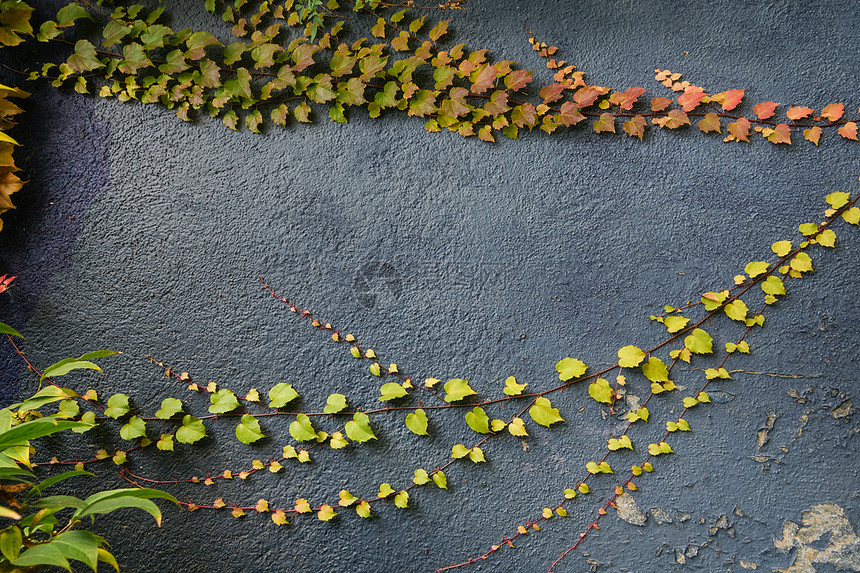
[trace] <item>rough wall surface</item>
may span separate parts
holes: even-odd
[[[12,298],[2,300],[3,319],[25,333],[29,359],[40,365],[97,348],[122,350],[101,376],[81,376],[77,383],[102,393],[125,392],[151,414],[162,398],[176,395],[203,412],[206,402],[171,384],[145,359],[148,355],[240,392],[285,381],[296,385],[305,409],[322,408],[329,393],[340,392],[365,409],[376,403],[379,382],[328,337],[309,328],[258,288],[257,273],[284,295],[349,332],[415,378],[467,378],[482,395],[496,395],[509,374],[540,389],[556,381],[555,362],[568,355],[596,367],[615,360],[615,350],[628,343],[646,347],[663,333],[647,316],[730,283],[747,261],[767,259],[772,241],[796,237],[797,224],[818,219],[829,191],[857,191],[858,145],[830,136],[822,143],[728,145],[692,130],[649,135],[644,143],[579,129],[550,137],[536,132],[491,146],[452,134],[427,134],[420,121],[391,114],[376,121],[355,113],[346,126],[328,122],[256,134],[230,132],[214,120],[185,125],[166,110],[57,93],[46,86],[35,88],[20,135],[29,186],[16,196],[19,209],[4,218],[1,270],[21,277]],[[717,384],[715,404],[689,415],[694,431],[675,440],[676,457],[662,459],[618,517],[612,512],[558,571],[856,571],[860,540],[858,396],[860,232],[842,227],[837,249],[814,253],[816,272],[797,284],[750,340],[754,353],[730,363],[735,379]],[[163,528],[136,517],[100,521],[125,571],[429,571],[479,553],[554,502],[605,444],[611,428],[582,386],[553,399],[567,423],[522,439],[501,439],[486,448],[488,462],[451,467],[448,491],[421,489],[405,511],[383,505],[368,522],[346,514],[326,525],[309,518],[279,529],[266,517],[168,510]],[[535,70],[541,66],[526,42],[523,23],[601,86],[646,86],[653,95],[667,95],[653,80],[653,67],[669,68],[714,91],[746,87],[747,100],[819,107],[838,100],[855,107],[860,76],[856,6],[846,1],[473,2],[452,17],[453,38]],[[178,496],[205,503],[219,496],[244,506],[264,497],[273,505],[291,506],[297,497],[328,503],[342,487],[371,497],[381,482],[409,484],[414,468],[444,464],[451,444],[471,438],[461,416],[431,416],[432,439],[414,440],[397,415],[378,421],[378,440],[242,483],[175,490]],[[134,472],[167,478],[214,473],[278,455],[289,436],[283,424],[263,422],[271,438],[251,448],[235,443],[227,426],[203,447],[132,461]],[[569,512],[472,571],[544,571],[594,516],[597,500],[576,500]],[[167,0],[177,25],[210,26],[201,2]],[[31,388],[32,381],[6,352],[4,389]],[[682,370],[677,384],[694,387],[702,374]],[[632,453],[618,456],[620,468],[640,459]],[[643,380],[631,380],[631,393],[648,392]],[[615,482],[596,479],[602,496]]]

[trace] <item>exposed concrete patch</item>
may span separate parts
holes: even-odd
[[[842,418],[847,416],[851,413],[852,409],[852,403],[850,399],[847,399],[838,406],[832,410],[832,416],[835,418]]]
[[[647,514],[635,501],[631,495],[624,493],[615,498],[616,509],[619,518],[631,524],[639,526],[645,526],[647,519]]]
[[[836,571],[860,571],[860,540],[849,520],[845,516],[843,507],[833,504],[818,504],[802,514],[802,526],[788,520],[783,524],[782,538],[774,541],[774,547],[787,554],[792,548],[798,548],[794,563],[789,568],[772,570],[779,573],[816,573],[815,563],[831,563]],[[812,544],[829,535],[829,542],[824,549],[818,549]]]
[[[757,441],[760,451],[764,445],[769,441],[769,433],[773,428],[775,423],[776,415],[774,411],[768,409],[766,422],[762,427],[758,429],[757,436]]]

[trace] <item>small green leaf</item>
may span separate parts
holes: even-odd
[[[771,248],[774,253],[779,257],[783,257],[787,255],[791,252],[792,248],[792,242],[790,241],[784,240],[773,243]]]
[[[404,490],[396,494],[394,498],[394,502],[397,507],[402,509],[407,508],[408,505],[409,493]]]
[[[674,315],[672,316],[668,316],[664,319],[664,323],[667,328],[669,333],[674,333],[679,331],[683,329],[689,321],[691,319],[681,316]]]
[[[67,374],[72,371],[80,369],[90,369],[102,372],[101,368],[88,360],[65,359],[54,364],[45,369],[40,379],[40,381],[46,378],[61,376]]]
[[[559,374],[559,379],[563,381],[567,381],[578,378],[584,375],[587,370],[588,366],[580,360],[568,357],[563,359],[556,364],[556,369]]]
[[[341,394],[330,394],[327,400],[327,403],[324,409],[324,413],[333,414],[341,411],[346,408],[346,399],[345,395]]]
[[[177,430],[175,435],[177,440],[181,443],[187,444],[191,444],[203,438],[207,435],[203,422],[197,418],[190,415],[185,415],[183,419],[182,426]]]
[[[239,407],[239,403],[236,397],[232,391],[227,389],[223,389],[212,393],[210,397],[211,404],[208,409],[211,413],[217,414],[229,412]]]
[[[357,515],[365,519],[371,517],[371,511],[370,504],[366,501],[362,501],[355,507]]]
[[[724,308],[725,313],[730,319],[743,322],[746,318],[748,311],[747,305],[739,299],[727,304]]]
[[[607,404],[611,404],[613,399],[614,393],[607,380],[599,377],[596,381],[589,385],[589,395],[595,400],[601,403]]]
[[[483,409],[479,407],[475,407],[472,411],[466,413],[465,418],[466,422],[471,429],[478,433],[485,434],[490,433],[489,424],[489,418]]]
[[[685,347],[695,354],[707,354],[712,353],[712,348],[713,338],[704,330],[700,328],[696,328],[690,335],[685,338]]]
[[[505,381],[505,387],[503,391],[507,396],[513,396],[520,395],[528,384],[528,383],[521,384],[517,383],[515,376],[509,376]]]
[[[156,444],[157,449],[163,451],[174,451],[173,435],[169,434],[162,434]]]
[[[468,396],[478,394],[469,385],[468,381],[460,379],[451,379],[443,386],[446,393],[444,400],[449,403],[461,400]]]
[[[467,447],[462,444],[457,444],[452,447],[452,457],[455,459],[459,459],[468,456],[470,451]]]
[[[377,439],[369,424],[369,417],[364,412],[356,412],[353,417],[353,420],[346,423],[345,428],[347,435],[350,439],[359,443],[365,442],[371,439]]]
[[[380,389],[381,395],[378,401],[387,401],[406,396],[408,395],[407,390],[402,387],[401,384],[395,382],[391,382],[383,385]]]
[[[160,409],[154,414],[158,418],[164,420],[168,419],[177,414],[182,412],[183,408],[182,403],[179,399],[173,398],[167,398],[162,401]]]
[[[250,444],[264,437],[265,437],[261,430],[258,420],[250,414],[244,414],[241,418],[239,423],[236,428],[235,433],[236,436],[239,441],[246,444]],[[291,435],[293,429],[291,424],[290,431]]]
[[[535,400],[535,404],[529,409],[529,414],[535,422],[546,427],[550,427],[554,423],[564,421],[560,415],[558,409],[552,408],[551,405],[550,400],[544,397],[539,397]]]
[[[692,397],[685,397],[683,401],[683,404],[685,408],[691,408],[695,406],[699,403],[699,401]]]
[[[418,485],[423,485],[430,482],[431,480],[426,470],[419,468],[414,471],[414,475],[413,482]]]
[[[750,278],[754,278],[766,272],[769,267],[769,263],[762,261],[758,261],[754,262],[751,262],[746,265],[744,270]]]
[[[133,416],[120,430],[120,435],[122,439],[129,441],[139,437],[145,437],[146,433],[145,421],[137,416]]]
[[[646,363],[642,365],[642,371],[647,379],[653,382],[664,382],[669,380],[667,367],[663,361],[658,358],[652,356]]]
[[[468,456],[471,461],[475,463],[486,462],[483,451],[480,447],[474,446],[469,452]]]
[[[20,338],[25,338],[21,334],[10,326],[9,326],[4,323],[0,322],[0,334],[7,334],[12,336],[16,336]],[[14,144],[14,140],[12,143]]]
[[[761,283],[761,287],[765,294],[774,295],[785,295],[786,292],[784,284],[781,278],[774,276],[769,276]]]
[[[269,407],[276,408],[281,408],[291,401],[299,397],[299,395],[293,388],[292,384],[280,383],[272,387],[268,393],[268,396],[270,400]]]
[[[442,470],[438,470],[437,472],[432,475],[432,480],[436,486],[442,489],[447,489],[447,480],[446,476]]]
[[[644,359],[646,355],[644,351],[637,347],[632,345],[628,345],[618,350],[619,366],[629,368],[637,367]]]
[[[814,223],[804,223],[799,226],[799,230],[804,236],[808,236],[812,235],[816,233],[818,229],[818,225]]]
[[[408,429],[418,435],[429,435],[427,431],[428,421],[425,411],[419,408],[414,411],[413,413],[407,414],[405,422]]]
[[[834,209],[839,209],[844,206],[849,202],[850,198],[850,193],[846,192],[832,192],[826,196],[826,202]]]
[[[298,414],[296,419],[289,425],[289,434],[295,439],[299,441],[307,441],[316,440],[317,436],[316,432],[313,427],[309,417],[305,414]]]
[[[117,419],[126,414],[130,411],[129,398],[126,394],[118,393],[113,395],[109,398],[107,403],[108,407],[104,412],[105,415],[114,419]]]

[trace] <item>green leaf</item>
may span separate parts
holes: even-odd
[[[337,413],[341,411],[347,407],[345,395],[341,394],[330,394],[327,400],[327,403],[324,409],[324,413],[331,414]]]
[[[730,319],[743,322],[745,319],[748,312],[748,308],[744,302],[738,299],[728,304],[724,308],[725,313]]]
[[[269,391],[268,396],[270,400],[269,407],[276,408],[281,408],[291,401],[299,397],[299,395],[293,388],[292,384],[280,383],[276,385]]]
[[[818,229],[818,224],[814,223],[806,223],[799,225],[799,230],[804,236],[808,236],[812,235],[816,233]]]
[[[59,10],[56,18],[58,27],[66,27],[74,25],[76,19],[85,18],[92,20],[92,18],[88,11],[76,2],[72,2]]]
[[[425,411],[419,408],[412,413],[407,414],[405,423],[409,430],[418,435],[429,435],[427,431],[428,421]]]
[[[637,367],[644,359],[646,355],[644,351],[637,347],[632,345],[628,345],[618,350],[619,366],[629,368]]]
[[[107,402],[108,407],[104,412],[105,415],[114,419],[118,419],[126,414],[130,411],[129,398],[126,394],[118,393],[110,397]]]
[[[455,459],[460,459],[465,457],[469,455],[470,451],[465,445],[461,444],[457,444],[452,447],[452,457]]]
[[[190,415],[186,415],[183,417],[182,426],[176,432],[175,437],[180,443],[189,444],[194,443],[207,436],[204,423],[196,417]]]
[[[185,42],[188,49],[185,55],[189,60],[198,60],[204,57],[205,53],[205,48],[211,45],[222,45],[210,32],[203,31],[199,31],[191,34]]]
[[[0,532],[0,552],[7,560],[12,561],[17,559],[23,546],[23,537],[20,530],[17,526],[13,525],[1,531]]]
[[[584,375],[588,367],[585,363],[577,359],[566,357],[558,362],[556,365],[556,369],[559,374],[559,379],[562,381],[567,381],[578,378]]]
[[[692,352],[696,354],[707,354],[712,353],[712,348],[713,338],[704,330],[700,328],[696,328],[690,335],[685,338],[685,346]]]
[[[46,378],[61,376],[67,374],[72,371],[80,369],[88,369],[95,370],[102,372],[101,368],[92,362],[87,360],[73,359],[64,359],[46,368],[40,378],[40,382]]]
[[[761,287],[764,293],[771,295],[785,295],[786,292],[784,284],[781,278],[774,276],[769,276],[761,283]]]
[[[19,558],[11,563],[17,567],[56,566],[71,572],[72,569],[61,548],[53,543],[46,543],[31,547],[20,554]]]
[[[46,404],[62,400],[66,400],[72,396],[77,396],[77,393],[55,386],[51,385],[44,387],[33,396],[17,406],[19,411],[33,410],[37,409]]]
[[[447,480],[446,476],[442,470],[438,470],[437,472],[433,474],[432,479],[436,486],[442,489],[447,489]]]
[[[811,257],[807,253],[803,252],[798,252],[795,256],[790,262],[790,267],[794,270],[800,272],[808,272],[813,270]]]
[[[346,423],[345,428],[347,435],[350,439],[359,443],[365,442],[371,439],[377,439],[369,424],[369,417],[364,412],[356,412],[353,417],[353,420]]]
[[[826,202],[834,209],[839,209],[844,206],[849,202],[850,198],[850,193],[846,192],[832,192],[826,196]]]
[[[589,385],[589,395],[595,400],[601,403],[611,404],[614,393],[607,380],[599,377],[596,381]]]
[[[451,379],[443,386],[446,393],[444,400],[449,403],[461,400],[471,395],[475,395],[477,394],[469,385],[468,381],[461,379]]]
[[[317,436],[316,432],[313,427],[309,417],[305,414],[298,414],[296,419],[289,425],[289,434],[295,439],[299,441],[307,441],[316,440]]]
[[[756,262],[751,262],[746,265],[744,270],[750,278],[754,278],[766,272],[769,267],[769,263],[762,261],[754,261]]]
[[[77,511],[72,517],[73,521],[92,515],[109,513],[122,508],[138,508],[144,510],[155,518],[157,525],[161,526],[161,513],[158,507],[149,499],[166,499],[179,505],[178,501],[171,495],[163,491],[146,488],[128,488],[100,492],[89,497],[84,500],[85,506]]]
[[[469,452],[469,459],[475,463],[486,462],[483,451],[480,447],[474,446]]]
[[[81,39],[76,42],[74,52],[67,60],[69,67],[76,72],[85,72],[95,70],[104,66],[96,55],[95,46],[87,40]]]
[[[414,475],[413,482],[418,485],[423,485],[430,482],[431,480],[426,470],[419,468],[414,471]]]
[[[669,380],[667,367],[663,361],[655,357],[650,357],[647,363],[642,365],[642,371],[647,379],[653,382],[663,382]]]
[[[365,518],[369,518],[371,514],[371,510],[370,505],[367,501],[361,501],[359,505],[356,506],[356,512],[360,517]]]
[[[25,338],[20,333],[10,326],[4,323],[0,322],[0,334],[7,334],[12,336],[16,336],[21,338]],[[16,144],[13,139],[12,144]]]
[[[669,333],[674,333],[679,331],[683,329],[689,321],[691,319],[681,316],[674,315],[672,316],[667,316],[664,320],[664,324],[667,328]]]
[[[407,390],[402,387],[399,383],[392,382],[384,384],[380,389],[381,395],[378,401],[387,401],[406,396],[408,395]]]
[[[381,498],[385,498],[389,496],[395,492],[395,491],[388,482],[386,482],[381,484],[377,497]]]
[[[103,35],[104,39],[102,43],[103,47],[109,47],[119,43],[127,35],[132,32],[132,27],[123,24],[116,20],[110,19],[103,29]]]
[[[230,412],[239,407],[239,402],[235,395],[231,390],[225,389],[214,391],[210,396],[211,404],[208,409],[210,413],[218,414]]]
[[[465,416],[466,422],[471,429],[478,433],[485,434],[490,433],[489,424],[489,418],[483,409],[479,407],[475,407],[471,412],[467,412]]]
[[[408,505],[409,493],[404,490],[396,494],[394,498],[394,502],[397,507],[402,509],[407,508]]]
[[[564,421],[560,415],[558,409],[552,408],[551,405],[550,400],[544,397],[539,397],[535,400],[535,404],[529,409],[529,414],[535,422],[546,427],[550,427],[554,423]]]
[[[517,383],[515,376],[509,376],[505,381],[505,387],[503,391],[507,396],[513,396],[520,395],[528,384],[528,383],[521,384]]]
[[[784,240],[773,243],[771,248],[774,253],[779,257],[783,257],[790,253],[792,249],[792,245],[791,241]]]
[[[265,437],[260,427],[259,422],[255,417],[249,414],[244,414],[241,418],[239,423],[236,428],[235,433],[236,436],[239,441],[245,444],[250,444],[264,437]],[[290,430],[291,436],[293,433],[293,429],[291,424]]]
[[[182,412],[183,408],[181,400],[174,398],[167,398],[162,401],[160,409],[154,414],[158,418],[164,420],[168,419],[177,414]]]
[[[146,436],[146,428],[144,420],[137,416],[133,416],[120,430],[120,435],[122,439],[130,441],[137,438]]]

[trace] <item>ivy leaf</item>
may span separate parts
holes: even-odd
[[[664,382],[669,380],[667,367],[663,361],[655,357],[650,357],[647,363],[642,365],[642,371],[646,378],[652,382]]]
[[[824,107],[820,115],[831,122],[835,122],[839,120],[843,115],[844,111],[844,103],[834,103],[828,105]]]
[[[762,120],[767,119],[773,116],[775,112],[776,107],[781,104],[774,102],[770,101],[757,104],[754,106],[753,110],[757,117]]]
[[[791,134],[789,126],[781,123],[776,125],[772,130],[766,128],[761,132],[769,141],[775,144],[791,144]]]
[[[489,418],[483,409],[479,407],[474,407],[472,411],[466,413],[465,420],[470,428],[477,433],[486,434],[490,432],[489,425]]]
[[[563,359],[556,364],[556,369],[559,374],[559,379],[562,381],[567,381],[578,378],[584,375],[588,367],[585,363],[577,359],[568,357]]]
[[[418,485],[423,485],[430,482],[431,480],[426,470],[419,468],[414,471],[414,475],[413,482]]]
[[[668,98],[662,97],[653,98],[650,105],[651,111],[656,112],[663,111],[672,104],[672,100]]]
[[[856,141],[858,140],[858,128],[857,123],[852,121],[845,124],[837,130],[838,134],[844,138]]]
[[[474,446],[469,452],[469,459],[475,463],[486,462],[483,451],[480,447]]]
[[[532,81],[533,72],[528,70],[516,70],[505,76],[504,80],[505,86],[512,91],[517,91],[523,88]]]
[[[589,385],[589,395],[598,402],[607,404],[611,404],[614,393],[611,388],[608,381],[602,378],[598,378],[596,381]]]
[[[786,115],[788,119],[794,121],[799,119],[803,119],[807,117],[814,112],[813,108],[797,106],[793,106],[787,110]]]
[[[817,236],[816,241],[819,244],[826,247],[835,247],[836,233],[830,229],[826,229]]]
[[[772,295],[784,295],[786,292],[783,281],[778,277],[774,276],[770,276],[761,283],[761,287],[765,294]]]
[[[804,129],[803,134],[805,139],[817,145],[818,145],[822,133],[822,129],[818,126],[812,126],[814,127]]]
[[[339,491],[339,506],[344,507],[348,507],[353,504],[360,500],[352,494],[347,490],[344,489]]]
[[[291,401],[299,397],[299,394],[296,392],[291,384],[283,383],[277,384],[269,390],[268,395],[270,402],[268,407],[275,408],[281,408]]]
[[[667,328],[669,333],[674,333],[679,331],[683,329],[689,321],[691,319],[684,317],[675,315],[673,316],[669,316],[664,319],[664,324]]]
[[[640,419],[647,422],[649,416],[649,412],[646,407],[642,407],[634,412],[629,412],[627,415],[628,421],[632,423]]]
[[[439,40],[447,31],[449,22],[448,20],[442,20],[428,32],[428,36],[431,40],[435,42]]]
[[[223,389],[215,392],[210,395],[211,406],[207,409],[212,413],[217,414],[230,412],[240,406],[236,397],[232,391],[227,389]]]
[[[289,432],[292,437],[298,441],[307,441],[316,440],[317,436],[316,432],[313,427],[309,417],[305,414],[298,414],[296,419],[289,425]]]
[[[262,124],[263,120],[261,112],[258,110],[254,110],[245,116],[245,122],[246,126],[251,132],[259,134],[261,133],[259,126]]]
[[[638,137],[641,141],[644,136],[645,128],[647,124],[645,118],[641,115],[635,115],[634,117],[623,122],[623,129],[626,134],[631,137]]]
[[[72,2],[59,10],[57,14],[57,23],[58,27],[66,27],[74,25],[76,19],[85,18],[92,20],[92,18],[88,11],[76,2]],[[5,17],[3,24],[6,24]],[[8,8],[4,6],[4,11]]]
[[[388,482],[386,482],[381,484],[377,497],[381,498],[385,498],[389,496],[395,492],[395,491]]]
[[[120,437],[125,440],[132,440],[139,437],[146,437],[146,432],[145,421],[137,416],[133,416],[120,430]]]
[[[319,510],[317,514],[318,519],[322,521],[329,521],[339,514],[329,505],[322,505]]]
[[[249,414],[244,414],[240,419],[240,423],[236,426],[235,434],[238,440],[245,444],[250,444],[264,437],[258,421],[255,417]],[[289,428],[292,435],[292,427]]]
[[[165,451],[174,451],[173,435],[169,434],[161,434],[160,439],[156,442],[156,446],[158,450]]]
[[[618,365],[622,367],[630,368],[639,366],[644,359],[646,355],[644,351],[637,347],[632,345],[628,345],[618,350],[618,354],[619,360]]]
[[[362,500],[356,507],[356,514],[365,519],[371,517],[371,511],[370,504],[366,501]]]
[[[702,88],[695,86],[689,86],[683,91],[685,92],[678,97],[678,102],[682,107],[683,111],[688,112],[693,111],[701,102],[705,95],[704,91]]]
[[[707,354],[712,353],[712,348],[713,338],[704,330],[700,328],[696,328],[690,335],[685,338],[685,347],[695,354]]]
[[[757,261],[755,262],[750,262],[745,266],[744,270],[750,278],[754,278],[760,275],[765,273],[769,267],[769,263],[762,261]]]
[[[529,410],[529,414],[535,422],[546,427],[550,427],[554,423],[565,421],[560,415],[558,409],[552,408],[549,400],[544,397],[538,397],[535,402],[535,403]]]
[[[192,444],[207,436],[205,427],[202,421],[195,417],[190,415],[186,415],[183,417],[182,426],[176,432],[175,436],[178,442],[186,444]]]
[[[803,252],[798,252],[795,256],[790,262],[790,266],[793,270],[801,272],[807,272],[813,270],[811,258],[807,253]]]
[[[114,419],[118,419],[126,414],[130,411],[129,398],[126,394],[118,393],[113,395],[109,398],[107,403],[108,407],[104,412],[105,415]]]
[[[716,113],[708,112],[697,124],[698,127],[702,132],[707,133],[712,132],[721,133],[721,125],[720,120]]]
[[[411,413],[407,414],[405,423],[408,429],[417,435],[429,435],[427,431],[428,421],[425,411],[420,408]]]
[[[442,489],[447,489],[447,480],[446,476],[442,470],[437,470],[432,476],[433,481],[436,486]]]
[[[613,93],[610,97],[610,102],[613,104],[619,105],[620,109],[630,111],[640,96],[646,91],[645,88],[637,87],[632,87],[622,92]]]
[[[743,322],[746,318],[748,311],[747,305],[742,300],[738,299],[728,304],[724,308],[725,313],[730,319]]]
[[[608,449],[613,451],[624,448],[633,449],[631,440],[630,440],[629,436],[625,435],[620,438],[610,438],[608,442]]]
[[[160,409],[154,414],[157,418],[165,420],[170,418],[175,415],[182,412],[183,407],[181,400],[174,398],[167,398],[162,401]]]
[[[508,425],[508,429],[511,434],[515,436],[523,437],[528,436],[528,434],[525,428],[523,420],[519,417],[515,417]]]
[[[408,506],[409,493],[404,490],[395,495],[394,500],[395,505],[399,508],[404,509]]]
[[[828,204],[834,209],[839,209],[849,203],[850,197],[850,193],[846,192],[832,192],[827,195],[825,199]]]
[[[545,87],[540,90],[539,94],[542,99],[544,104],[549,104],[560,99],[565,88],[561,83],[555,83]]]
[[[529,383],[521,384],[517,383],[515,376],[509,376],[505,381],[505,387],[503,393],[509,396],[513,396],[520,395],[528,384]]]
[[[408,395],[407,390],[402,387],[399,383],[391,382],[383,385],[380,389],[381,395],[378,401],[387,401],[406,396]]]
[[[606,112],[601,114],[598,120],[593,123],[593,128],[596,133],[602,133],[604,132],[615,133],[615,128],[614,121],[615,117],[612,113]]]
[[[443,386],[446,393],[444,400],[449,403],[461,400],[471,395],[475,395],[477,394],[469,385],[468,381],[461,379],[451,379]]]
[[[341,411],[346,408],[346,399],[345,395],[341,394],[332,394],[327,398],[327,403],[324,409],[324,413],[333,414]]]
[[[461,444],[457,444],[452,447],[452,457],[455,459],[460,459],[465,457],[469,455],[470,451],[465,445]]]
[[[369,424],[369,417],[364,412],[356,412],[353,417],[353,420],[346,423],[345,430],[348,437],[355,442],[362,443],[372,439],[377,439]]]
[[[727,130],[731,136],[733,138],[738,141],[749,141],[748,137],[750,126],[749,120],[745,118],[741,118],[736,121],[727,124]]]

